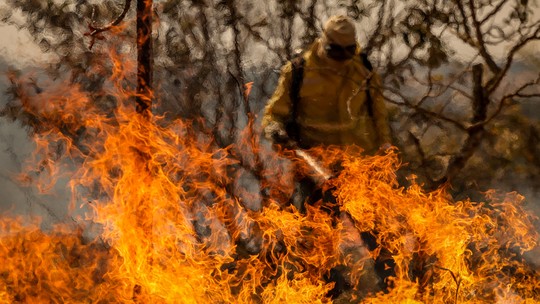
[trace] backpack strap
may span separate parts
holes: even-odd
[[[289,89],[289,95],[291,103],[291,115],[290,120],[286,124],[286,130],[290,138],[299,142],[298,126],[297,122],[298,112],[298,104],[300,100],[300,90],[303,82],[305,61],[302,53],[291,59],[292,68],[291,85]],[[373,101],[370,90],[370,83],[371,77],[369,77],[366,82],[366,100],[368,113],[369,117],[373,117]],[[370,61],[369,61],[367,53],[361,52],[359,55],[363,65],[371,72],[373,71],[373,67]]]
[[[298,105],[300,98],[300,91],[303,81],[305,60],[302,53],[300,54],[292,59],[291,60],[292,67],[291,86],[289,89],[289,95],[291,103],[291,116],[289,121],[286,126],[286,130],[289,136],[294,140],[298,141],[299,139],[297,119],[298,115]]]
[[[371,86],[370,82],[371,78],[372,77],[368,77],[366,83],[366,100],[368,113],[369,117],[373,117],[373,101],[370,90]],[[369,72],[373,72],[373,67],[370,61],[369,62],[368,54],[364,52],[360,52],[360,57],[364,66]]]

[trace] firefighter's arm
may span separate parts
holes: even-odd
[[[371,86],[370,91],[373,101],[373,117],[377,132],[380,147],[385,146],[385,149],[391,145],[391,139],[390,128],[388,120],[388,112],[386,106],[384,102],[384,98],[382,92],[382,83],[379,75],[375,73],[372,77],[371,82]]]
[[[283,144],[290,140],[286,131],[285,124],[291,119],[292,111],[292,107],[290,97],[290,90],[292,78],[292,66],[290,62],[283,66],[277,86],[265,109],[262,121],[262,126],[265,137],[271,140],[275,143]]]

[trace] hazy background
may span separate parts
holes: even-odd
[[[67,217],[67,205],[69,197],[65,182],[59,182],[53,193],[44,195],[34,187],[25,187],[17,180],[18,176],[23,170],[25,160],[30,157],[34,148],[34,144],[23,127],[17,122],[13,122],[1,117],[0,122],[0,212],[16,215],[22,214],[42,217],[44,223],[50,223],[71,220]],[[4,103],[5,97],[4,93],[7,88],[7,78],[5,74],[9,66],[29,70],[38,67],[46,61],[47,57],[31,39],[27,31],[19,30],[12,26],[8,26],[0,24],[0,82],[0,103]]]

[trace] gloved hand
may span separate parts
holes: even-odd
[[[288,135],[284,130],[278,129],[280,130],[275,130],[271,135],[271,137],[274,143],[279,144],[286,144],[290,142],[291,140]]]
[[[267,138],[271,140],[274,144],[276,144],[289,148],[291,148],[295,146],[295,142],[289,137],[282,124],[281,124],[277,122],[271,122],[265,129],[265,134]]]

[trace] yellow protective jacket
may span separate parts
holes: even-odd
[[[300,99],[297,105],[297,116],[296,121],[299,128],[298,133],[300,145],[306,148],[321,145],[358,145],[369,153],[375,152],[382,144],[391,142],[389,125],[387,119],[387,111],[381,93],[381,82],[379,77],[365,68],[359,56],[355,56],[350,63],[338,71],[325,65],[317,55],[319,44],[318,40],[303,55],[305,59],[303,81],[300,91]],[[282,69],[279,81],[276,90],[266,106],[262,124],[263,128],[276,123],[284,127],[286,123],[292,119],[292,105],[290,97],[290,92],[292,77],[292,65],[290,61]],[[369,83],[372,102],[373,117],[369,116],[366,101],[366,79],[371,76]]]

